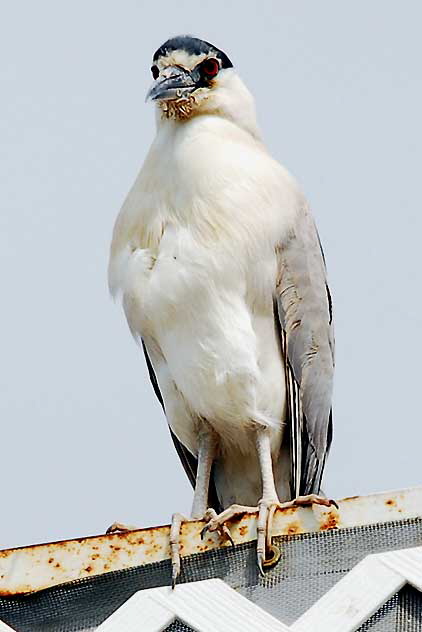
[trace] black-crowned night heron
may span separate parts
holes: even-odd
[[[140,173],[123,206],[114,229],[109,270],[111,292],[122,295],[125,313],[132,333],[143,346],[154,389],[163,406],[176,448],[195,490],[191,518],[208,520],[207,528],[229,536],[226,522],[240,513],[258,510],[258,563],[261,571],[270,545],[273,512],[277,506],[312,503],[329,505],[332,501],[317,495],[332,435],[331,406],[334,354],[331,302],[321,244],[306,201],[293,178],[267,152],[257,127],[254,101],[226,54],[211,44],[187,35],[168,40],[154,53],[152,69],[153,83],[147,97],[156,104],[157,133]],[[174,514],[171,531],[174,584],[180,569],[178,542],[182,515]]]

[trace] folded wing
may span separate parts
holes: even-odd
[[[282,350],[285,362],[288,400],[287,404],[291,442],[292,471],[291,478],[291,490],[292,496],[319,492],[325,463],[332,439],[332,390],[334,366],[334,341],[331,298],[327,282],[324,257],[316,228],[308,210],[305,205],[298,213],[294,224],[285,239],[280,243],[277,251],[278,263],[278,274],[276,292],[276,318],[278,314]]]

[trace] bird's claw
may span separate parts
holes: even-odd
[[[171,583],[172,589],[174,589],[181,571],[180,538],[181,527],[183,522],[191,522],[197,519],[187,518],[181,514],[177,513],[172,515],[172,521],[170,529],[170,547],[172,571],[172,579]],[[221,539],[228,540],[234,547],[234,542],[228,527],[224,524],[220,524],[217,514],[214,509],[208,509],[203,518],[208,521],[200,533],[203,540],[207,532],[217,532]]]
[[[275,499],[266,500],[262,499],[258,505],[257,542],[257,562],[259,571],[262,576],[264,575],[264,569],[273,567],[277,563],[281,556],[281,552],[279,548],[272,543],[272,529],[274,514],[277,508],[289,508],[293,506],[304,506],[316,504],[328,507],[335,506],[338,510],[338,505],[335,500],[323,497],[316,494],[311,494],[304,496],[300,496],[291,501],[281,503]]]
[[[212,509],[208,509],[205,515],[205,519],[209,520],[200,533],[202,541],[203,540],[207,532],[217,532],[221,540],[228,540],[233,547],[235,544],[229,529],[225,523],[219,520],[217,513]]]
[[[117,522],[114,522],[113,524],[108,527],[106,531],[106,535],[109,535],[115,533],[125,533],[130,531],[137,530],[139,527],[132,526]]]
[[[176,586],[177,580],[180,573],[181,568],[180,563],[180,559],[177,564],[172,562],[172,577],[171,586],[172,590],[174,590]]]
[[[170,530],[170,548],[172,571],[172,580],[171,584],[173,591],[175,587],[181,570],[180,547],[180,534],[182,522],[188,521],[188,518],[179,513],[173,514]]]
[[[264,576],[264,569],[274,565],[280,556],[279,550],[273,546],[271,540],[271,530],[273,515],[275,510],[279,505],[278,500],[261,500],[258,507],[253,507],[234,504],[222,512],[218,516],[214,510],[208,510],[206,517],[209,520],[201,532],[202,539],[207,532],[217,531],[221,537],[224,537],[234,545],[234,541],[226,524],[225,523],[232,519],[248,513],[256,513],[258,509],[257,540],[257,562],[260,573]],[[266,557],[269,550],[271,554],[270,557]],[[273,553],[277,549],[277,556]]]
[[[202,541],[208,533],[217,532],[222,540],[228,540],[231,545],[235,544],[229,529],[226,524],[229,520],[248,513],[255,513],[258,509],[257,530],[257,565],[261,576],[265,576],[265,570],[271,568],[279,561],[281,554],[280,548],[272,543],[272,528],[275,511],[279,508],[284,509],[296,506],[304,506],[316,504],[328,507],[333,506],[338,509],[337,501],[314,494],[304,496],[299,496],[293,500],[281,503],[275,498],[264,498],[260,500],[257,507],[252,507],[240,505],[232,505],[219,514],[211,508],[206,511],[204,518],[207,522],[200,532]],[[170,541],[172,564],[172,587],[175,587],[180,570],[180,554],[179,545],[181,524],[188,519],[176,513],[173,517],[170,535]]]
[[[235,544],[229,529],[226,525],[217,526],[213,526],[208,523],[200,532],[201,539],[204,540],[205,536],[206,536],[207,532],[217,532],[219,536],[222,540],[228,540],[233,547]]]
[[[257,555],[257,564],[259,572],[262,578],[263,577],[265,576],[263,565],[264,561],[264,554],[260,552],[258,552]]]
[[[261,499],[258,505],[257,536],[257,564],[261,576],[265,576],[265,570],[274,566],[278,561],[281,555],[280,549],[272,544],[272,529],[274,513],[280,505],[279,501],[274,499],[269,500]]]
[[[338,510],[339,506],[335,500],[323,497],[316,494],[309,494],[304,496],[299,496],[289,503],[284,503],[279,506],[283,508],[287,506],[306,506],[314,504],[320,505],[328,507],[333,506]]]

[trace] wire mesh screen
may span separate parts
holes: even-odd
[[[392,631],[399,629],[400,630],[408,630],[408,628],[397,628],[396,623],[396,615],[398,607],[399,597],[399,592],[389,600],[364,624],[358,629],[358,632],[385,632],[389,630]]]
[[[368,554],[422,545],[422,519],[418,518],[388,523],[317,533],[275,538],[282,551],[281,561],[262,578],[258,572],[256,564],[256,543],[252,542],[234,547],[225,547],[183,559],[181,582],[190,582],[218,577],[224,579],[229,585],[286,624],[291,624]],[[170,584],[170,560],[76,581],[19,598],[0,598],[0,618],[19,632],[91,632],[138,590]],[[382,629],[388,632],[421,632],[422,602],[418,592],[407,587],[387,603],[361,630],[375,632]]]
[[[410,586],[405,586],[402,590],[385,603],[366,623],[359,628],[358,632],[387,632],[391,631],[418,632],[422,632],[422,602],[421,595],[417,590]]]

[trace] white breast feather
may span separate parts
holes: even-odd
[[[275,287],[276,266],[275,247],[290,228],[300,202],[298,190],[291,176],[270,157],[261,144],[248,133],[223,118],[202,115],[181,125],[169,123],[161,128],[116,223],[113,239],[109,271],[110,288],[113,294],[122,294],[127,318],[133,334],[144,339],[153,356],[153,361],[166,404],[167,416],[175,432],[192,451],[196,451],[195,418],[206,418],[213,424],[226,446],[247,452],[250,443],[238,429],[257,422],[272,427],[279,444],[285,403],[283,368],[274,326],[272,297]]]

